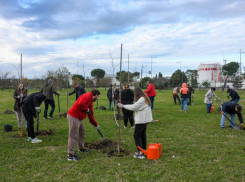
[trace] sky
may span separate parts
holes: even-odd
[[[91,78],[91,70],[99,68],[105,70],[106,74],[114,74],[120,70],[121,44],[122,46],[122,70],[128,71],[128,61],[129,63],[129,72],[142,71],[143,76],[151,76],[148,72],[152,70],[153,76],[160,72],[165,76],[169,76],[178,69],[185,71],[189,69],[197,69],[200,63],[217,63],[224,64],[223,60],[239,62],[245,67],[245,44],[245,0],[240,0],[88,0],[0,0],[0,75],[8,72],[17,78],[20,73],[20,58],[22,53],[22,75],[28,79],[39,78],[47,74],[47,70],[55,70],[63,66],[67,67],[71,74],[80,74]]]

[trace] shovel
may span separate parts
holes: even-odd
[[[92,122],[96,125],[96,124],[92,116],[91,112],[88,113],[88,114],[91,118]],[[96,128],[100,135],[101,135],[102,139],[103,142],[104,136],[100,131],[100,130]]]
[[[191,105],[194,105],[194,97],[192,93],[192,101]]]
[[[59,111],[58,115],[61,117],[62,117],[60,113],[60,107],[59,94],[58,97],[58,111],[59,109],[58,113]]]
[[[235,123],[232,123],[230,119],[225,115],[224,115],[230,122],[231,124],[233,129],[236,130],[240,130],[240,126]]]
[[[39,117],[39,112],[37,112],[38,117],[36,130],[36,134],[38,137],[39,132],[38,134],[39,126],[39,122],[40,124]]]

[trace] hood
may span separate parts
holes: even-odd
[[[186,87],[187,85],[188,84],[184,83],[183,82],[182,87]]]

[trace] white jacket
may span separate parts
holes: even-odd
[[[213,103],[212,102],[212,98],[213,96],[217,99],[219,99],[214,92],[211,91],[211,88],[206,94],[205,96],[204,103],[209,104]]]
[[[144,124],[152,121],[153,119],[152,117],[151,106],[147,106],[149,105],[145,102],[145,98],[143,97],[141,97],[137,102],[131,105],[124,105],[123,107],[128,110],[135,111],[135,124]]]

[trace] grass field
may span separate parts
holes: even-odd
[[[35,144],[26,141],[27,137],[12,137],[17,134],[18,127],[15,114],[1,114],[7,109],[13,110],[14,100],[12,97],[14,90],[5,90],[0,92],[0,125],[2,129],[0,131],[0,159],[1,163],[0,170],[0,181],[245,181],[245,167],[244,160],[245,144],[244,137],[245,133],[242,129],[237,131],[228,127],[228,120],[225,129],[220,129],[220,120],[221,116],[216,110],[219,106],[221,102],[214,102],[215,112],[208,114],[206,112],[206,106],[203,102],[206,91],[200,91],[196,90],[194,96],[194,105],[188,107],[187,114],[179,111],[180,106],[173,103],[172,90],[167,90],[157,91],[153,113],[153,118],[159,120],[159,123],[153,122],[148,124],[147,131],[147,143],[161,143],[163,150],[161,157],[157,160],[139,159],[134,159],[133,155],[136,150],[133,137],[134,129],[129,128],[123,129],[123,121],[121,121],[121,147],[130,152],[130,155],[124,155],[121,157],[109,157],[104,153],[94,150],[86,154],[77,154],[83,158],[79,161],[67,161],[68,122],[66,118],[60,118],[58,115],[58,108],[57,97],[55,97],[56,107],[54,115],[55,120],[42,120],[43,116],[44,104],[41,105],[42,110],[41,117],[40,130],[44,130],[53,129],[55,135],[47,136],[39,136],[44,142]],[[118,141],[118,129],[115,123],[112,111],[106,110],[94,109],[95,117],[99,124],[101,132],[106,136],[104,137],[114,141]],[[84,121],[86,132],[85,142],[96,142],[102,138],[87,119]],[[102,94],[99,98],[99,106],[103,105],[108,107],[108,101],[106,96],[107,90],[100,89]],[[66,90],[62,90],[60,98],[61,106],[61,113],[66,112]],[[12,124],[14,131],[5,133],[3,127],[7,124]],[[71,107],[75,100],[75,95],[69,96],[69,107]],[[240,103],[244,108],[244,93],[240,91],[241,100]],[[216,90],[216,94],[221,98],[221,92]],[[223,99],[226,99],[227,93],[223,92]],[[28,94],[34,92],[34,90],[29,90]],[[237,117],[235,122],[238,123]]]

